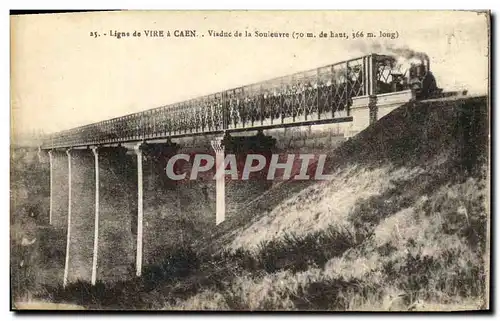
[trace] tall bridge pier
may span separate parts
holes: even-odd
[[[137,253],[136,249],[137,235],[137,222],[136,218],[138,209],[137,204],[137,162],[132,150],[120,146],[118,147],[102,147],[95,150],[98,163],[94,170],[95,177],[100,179],[94,184],[99,187],[96,196],[97,212],[93,217],[96,222],[94,233],[88,233],[94,235],[93,277],[92,281],[100,280],[107,281],[124,280],[133,276]]]
[[[89,231],[94,231],[95,196],[94,163],[94,156],[91,150],[83,149],[79,150],[71,148],[68,152],[68,185],[69,187],[67,239],[66,260],[65,264],[64,283],[75,281],[79,279],[87,281],[91,281],[92,271],[93,243],[93,238]]]
[[[49,222],[56,227],[65,229],[67,226],[68,202],[69,198],[68,191],[68,164],[67,155],[64,150],[49,150],[50,168],[50,203]]]

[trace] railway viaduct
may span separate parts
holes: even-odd
[[[250,149],[257,152],[270,152],[274,149],[332,148],[341,141],[356,134],[394,109],[415,98],[415,93],[408,85],[408,70],[397,65],[395,57],[371,54],[366,56],[271,80],[100,122],[56,133],[47,138],[40,149],[50,162],[50,225],[66,230],[67,237],[63,285],[79,280],[91,281],[113,281],[141,275],[144,262],[164,235],[159,231],[162,220],[168,213],[157,211],[144,212],[148,205],[160,202],[171,202],[173,212],[180,207],[190,207],[201,214],[213,216],[214,227],[224,221],[226,209],[246,198],[252,197],[250,189],[238,194],[237,187],[227,188],[224,178],[202,185],[190,186],[199,197],[185,204],[181,204],[164,172],[167,159],[179,152],[210,152],[219,157],[232,149],[244,155]],[[158,197],[159,189],[165,192]]]

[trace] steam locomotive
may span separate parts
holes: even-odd
[[[408,89],[414,90],[417,99],[424,99],[431,98],[438,95],[442,92],[442,89],[438,88],[435,77],[430,70],[430,61],[428,57],[422,57],[420,58],[412,58],[410,66],[404,74],[393,70],[392,73],[392,81],[386,83],[379,81],[377,92],[382,93],[393,92]]]

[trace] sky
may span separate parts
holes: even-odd
[[[374,45],[383,44],[425,52],[430,56],[432,70],[440,87],[449,90],[468,89],[470,93],[484,94],[488,93],[488,23],[486,15],[473,12],[449,11],[418,11],[408,12],[358,11],[252,12],[238,11],[228,12],[206,11],[178,12],[155,11],[82,13],[11,16],[11,132],[13,137],[38,133],[50,133],[177,102],[195,97],[341,61],[371,53]],[[231,32],[237,31],[313,32],[348,32],[350,39],[327,38],[279,39],[275,38],[237,37],[215,38],[209,36],[208,30]],[[198,37],[146,37],[143,30],[196,30]],[[399,33],[398,39],[351,39],[354,31]],[[115,32],[129,32],[131,36],[120,39],[109,35]],[[142,32],[140,37],[132,37],[135,30]],[[98,32],[100,37],[91,36],[91,32]]]

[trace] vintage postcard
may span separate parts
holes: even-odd
[[[490,13],[473,11],[117,11],[11,15],[10,285],[12,310],[49,310],[328,311],[479,311],[490,310]]]

